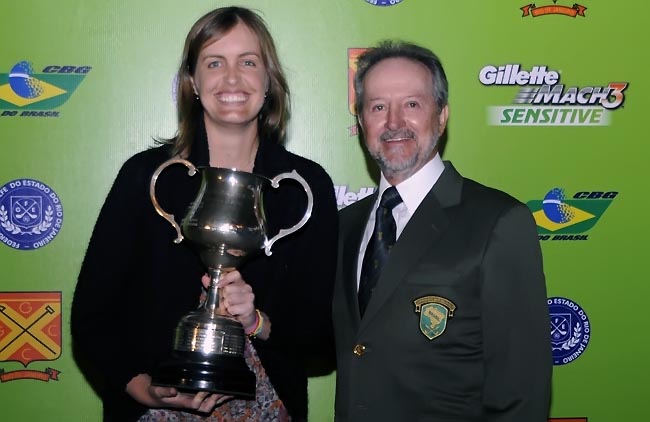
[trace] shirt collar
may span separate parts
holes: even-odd
[[[437,154],[419,170],[414,174],[403,182],[399,183],[396,187],[410,215],[412,215],[437,181],[444,170],[444,164],[439,154]],[[391,186],[382,173],[380,179],[378,200],[386,189]]]

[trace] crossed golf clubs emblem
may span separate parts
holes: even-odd
[[[37,199],[33,198],[21,198],[14,202],[14,209],[13,216],[16,221],[19,221],[24,224],[28,224],[35,220],[39,218],[38,212],[39,206]]]
[[[22,331],[18,334],[1,349],[0,350],[0,354],[6,349],[13,343],[17,341],[20,337],[26,334],[30,336],[44,347],[54,355],[56,355],[57,352],[53,350],[41,340],[30,332],[29,330],[43,318],[47,315],[55,313],[55,310],[49,305],[47,305],[42,313],[28,326],[24,326],[20,323],[14,319],[7,313],[5,311],[6,307],[0,304],[0,313],[9,320],[18,326]]]
[[[554,315],[551,321],[551,336],[554,340],[558,340],[566,336],[569,332],[569,322],[565,316],[558,315]]]

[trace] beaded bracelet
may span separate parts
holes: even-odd
[[[264,318],[259,309],[256,309],[256,317],[254,327],[250,332],[246,333],[249,338],[254,338],[261,333],[263,326]]]

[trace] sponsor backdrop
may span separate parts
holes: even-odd
[[[340,208],[372,192],[375,185],[357,138],[349,84],[358,52],[384,38],[396,37],[421,43],[439,53],[450,80],[450,120],[444,158],[452,160],[463,174],[510,193],[529,206],[537,222],[545,259],[555,367],[552,415],[556,420],[610,422],[647,420],[646,401],[649,347],[645,339],[646,303],[650,294],[645,267],[648,234],[645,160],[650,152],[641,118],[649,97],[647,67],[648,3],[640,0],[622,2],[542,0],[533,4],[519,1],[351,0],[243,0],[238,3],[257,9],[266,19],[277,42],[293,94],[289,149],[320,162],[334,179]],[[121,163],[129,156],[154,144],[151,139],[175,134],[174,79],[186,31],[197,18],[214,7],[230,4],[222,1],[108,1],[104,2],[23,0],[4,4],[0,67],[0,421],[97,421],[101,404],[72,359],[69,326],[70,304],[79,268],[96,216]],[[332,421],[334,374],[310,380],[311,421]]]

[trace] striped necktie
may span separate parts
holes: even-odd
[[[393,185],[384,191],[381,198],[379,206],[376,211],[375,226],[367,247],[363,260],[360,278],[358,297],[360,313],[362,318],[381,272],[381,270],[389,255],[390,251],[396,240],[396,223],[393,217],[392,212],[393,208],[403,201],[402,200],[396,188]]]

